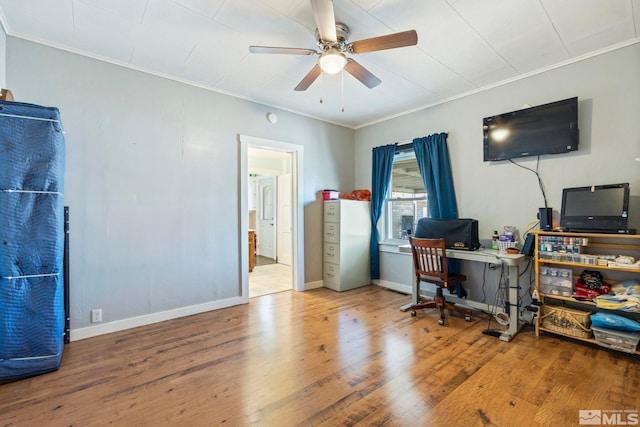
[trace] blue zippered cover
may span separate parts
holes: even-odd
[[[64,344],[63,256],[64,252],[64,196],[65,142],[58,108],[15,102],[0,102],[0,381],[10,381],[56,370],[60,367]]]

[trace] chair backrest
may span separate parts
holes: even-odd
[[[411,237],[410,241],[414,263],[415,271],[418,281],[423,276],[434,277],[446,282],[447,280],[447,265],[445,243],[444,238],[436,239],[415,238]]]

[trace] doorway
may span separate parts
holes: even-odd
[[[301,168],[303,151],[301,146],[287,143],[240,135],[240,219],[241,295],[243,302],[248,302],[249,298],[262,293],[278,292],[284,288],[300,291],[304,290],[303,251],[303,205],[301,196],[302,180]],[[257,259],[249,260],[249,241],[246,237],[250,231],[255,231]],[[260,282],[278,285],[274,288],[253,292],[254,288],[260,286]],[[267,237],[260,237],[263,231],[271,231]],[[253,265],[253,272],[249,272],[249,264]]]
[[[286,241],[286,236],[291,239],[290,224],[285,220],[291,217],[291,196],[292,188],[290,184],[292,157],[291,153],[251,147],[248,150],[249,194],[256,193],[255,207],[250,201],[248,214],[250,231],[255,223],[255,253],[248,256],[254,256],[253,268],[249,267],[249,298],[260,296],[292,289],[291,261],[291,243]]]

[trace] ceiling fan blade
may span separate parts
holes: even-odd
[[[356,54],[365,53],[369,52],[396,48],[416,45],[418,40],[417,33],[415,30],[409,30],[404,32],[396,33],[388,35],[371,38],[353,42],[347,45],[347,51]]]
[[[361,65],[354,60],[349,58],[344,68],[348,72],[370,89],[375,87],[381,83],[381,80],[374,75]]]
[[[321,73],[321,69],[317,63],[303,79],[294,89],[296,91],[303,91],[307,89],[317,78]]]
[[[282,54],[305,55],[311,55],[318,53],[312,49],[298,48],[274,47],[265,46],[250,46],[249,49],[251,53],[277,54]]]
[[[333,0],[311,0],[311,4],[319,35],[322,41],[329,42],[336,42],[337,40],[336,25],[333,4]]]

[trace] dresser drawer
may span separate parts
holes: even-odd
[[[324,202],[324,222],[339,222],[340,218],[340,202],[339,201],[335,202]]]
[[[323,246],[324,250],[323,255],[323,261],[332,263],[337,264],[340,262],[340,245],[338,244],[325,242]]]
[[[323,240],[326,242],[339,243],[340,237],[340,224],[332,222],[325,222],[324,225],[324,236]]]
[[[331,284],[339,284],[340,276],[340,265],[326,262],[325,261],[323,271],[323,282]]]

